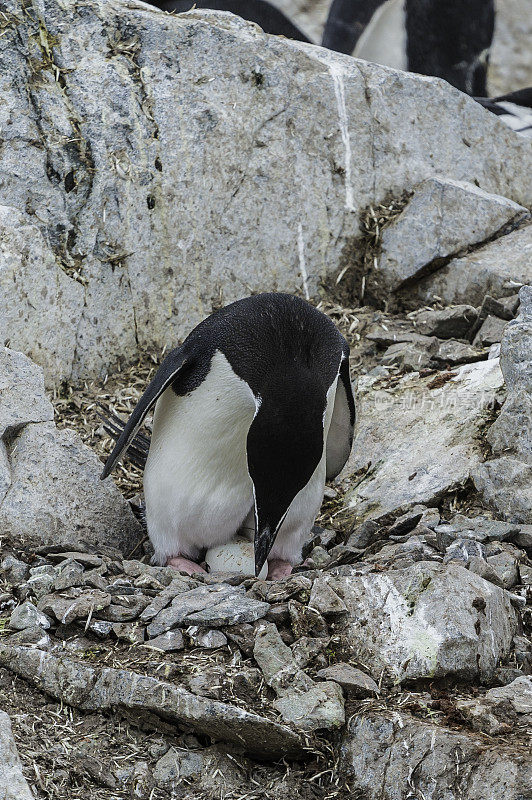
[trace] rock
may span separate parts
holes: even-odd
[[[388,537],[399,536],[411,533],[418,525],[422,519],[423,513],[422,506],[421,508],[412,509],[412,510],[398,517],[388,529],[387,533]]]
[[[144,641],[144,636],[145,632],[143,627],[136,623],[124,622],[126,623],[114,623],[112,626],[112,630],[117,639],[123,641],[127,642],[133,645],[142,644]]]
[[[174,627],[195,624],[201,627],[218,627],[246,622],[253,622],[265,615],[268,609],[269,605],[246,596],[243,589],[222,584],[215,584],[211,586],[202,585],[185,592],[181,592],[175,597],[170,607],[162,610],[154,617],[147,630],[150,637],[156,636]]]
[[[291,648],[293,657],[295,662],[299,668],[303,669],[319,655],[325,650],[328,644],[328,639],[322,638],[313,638],[305,636],[295,641]]]
[[[477,318],[477,311],[472,305],[463,304],[441,309],[422,309],[409,315],[417,331],[421,334],[428,336],[435,336],[441,339],[456,339],[467,338],[470,330]]]
[[[410,343],[399,343],[391,345],[384,353],[381,358],[382,363],[386,366],[395,366],[403,371],[418,371],[426,369],[431,366],[433,357],[437,354],[439,347],[438,340],[434,337],[424,337],[422,341],[418,341]]]
[[[312,687],[313,682],[305,673],[301,671],[291,650],[283,641],[274,623],[261,622],[257,628],[253,651],[253,655],[264,676],[266,683],[273,688],[279,698],[292,693],[296,690],[304,691]]]
[[[520,530],[519,525],[493,519],[484,516],[470,517],[460,514],[455,514],[448,522],[436,527],[436,532],[447,547],[455,538],[472,539],[484,543],[512,539]]]
[[[290,723],[300,730],[308,732],[318,730],[333,730],[342,727],[345,722],[345,716],[342,690],[336,682],[326,681],[313,686],[307,692],[288,694],[279,698],[273,702],[274,707],[279,711],[284,721]]]
[[[532,24],[528,12],[529,8],[527,0],[499,0],[496,8],[495,31],[489,59],[488,72],[488,96],[494,96],[502,94],[532,85],[532,55],[528,46],[532,35]]]
[[[338,662],[317,672],[317,677],[327,681],[334,681],[340,685],[347,697],[357,698],[372,697],[380,693],[378,686],[372,678],[360,670],[347,663],[342,662]]]
[[[97,668],[45,652],[22,647],[12,648],[0,642],[0,663],[51,696],[81,710],[105,712],[114,709],[131,709],[137,717],[159,715],[169,724],[188,727],[195,732],[220,740],[236,743],[249,753],[265,759],[290,758],[303,755],[304,743],[298,735],[285,726],[259,715],[234,706],[197,697],[179,686],[123,669]]]
[[[227,645],[227,638],[220,630],[207,630],[198,626],[191,626],[186,629],[186,633],[190,640],[190,642],[193,646],[208,649],[215,649]]]
[[[8,715],[0,710],[0,794],[4,800],[34,800],[34,795],[24,777],[21,762],[11,728],[11,721]]]
[[[284,580],[267,582],[264,585],[265,592],[263,596],[265,601],[269,603],[280,603],[290,599],[296,599],[302,602],[308,602],[310,596],[312,583],[306,575],[293,575]]]
[[[71,596],[55,594],[46,595],[39,600],[38,606],[39,610],[53,617],[63,624],[68,624],[78,619],[84,619],[96,612],[108,607],[112,598],[107,593],[96,590],[86,590],[72,595]]]
[[[114,599],[118,602],[112,603],[97,612],[97,616],[101,619],[119,623],[137,620],[149,602],[149,599],[143,595],[126,595],[122,596],[115,596]]]
[[[470,556],[467,563],[468,569],[482,578],[498,586],[503,587],[503,582],[497,573],[487,562],[482,556]]]
[[[352,792],[359,792],[367,800],[401,800],[406,786],[414,797],[484,800],[488,786],[490,800],[518,800],[527,796],[532,769],[528,748],[500,743],[490,745],[485,739],[418,719],[408,714],[397,712],[372,712],[355,716],[350,720],[342,747],[340,769],[349,783]]]
[[[495,712],[491,703],[486,702],[484,698],[475,698],[470,700],[460,699],[456,701],[456,708],[474,730],[483,732],[491,736],[511,733],[515,722],[515,715],[511,715],[505,714],[503,719]]]
[[[16,630],[23,630],[30,627],[38,627],[43,630],[48,630],[51,624],[51,620],[48,616],[37,609],[29,600],[20,605],[12,612],[9,623],[10,627]]]
[[[349,614],[342,636],[345,649],[374,675],[384,674],[385,680],[399,682],[407,679],[434,678],[452,675],[469,678],[491,676],[499,660],[509,652],[517,621],[508,593],[454,563],[443,566],[427,562],[419,562],[406,569],[341,577],[327,576],[327,580],[347,606]]]
[[[44,395],[42,371],[20,353],[3,348],[0,352],[0,390],[3,398],[0,422],[0,529],[20,549],[41,547],[45,544],[79,547],[81,543],[97,547],[109,543],[126,550],[133,549],[143,530],[112,481],[100,482],[101,463],[95,454],[72,431],[56,429],[53,421],[53,408]]]
[[[81,564],[73,560],[69,560],[61,564],[59,572],[54,582],[54,590],[59,591],[73,587],[78,587],[84,585],[84,570]]]
[[[146,642],[144,646],[153,649],[159,650],[163,652],[172,652],[180,650],[184,648],[184,641],[182,632],[179,630],[173,630],[165,633]]]
[[[368,520],[354,528],[347,541],[348,547],[364,549],[378,540],[381,536],[381,526],[372,520]]]
[[[413,196],[399,215],[382,230],[380,254],[378,258],[376,277],[382,286],[394,291],[436,269],[439,260],[451,256],[461,249],[482,241],[493,235],[506,224],[527,214],[527,210],[507,198],[485,192],[472,183],[434,176],[423,182],[415,188]]]
[[[328,637],[328,626],[322,614],[315,608],[310,605],[306,606],[294,600],[290,600],[288,604],[288,608],[291,626],[295,637],[299,638],[303,636],[318,637]]]
[[[495,343],[501,342],[504,330],[507,324],[505,320],[488,314],[480,329],[476,335],[473,344],[477,346],[489,346]]]
[[[340,617],[347,614],[347,609],[344,603],[328,583],[326,579],[318,577],[313,584],[309,602],[309,606],[317,611],[326,618],[331,618]]]
[[[487,558],[487,562],[490,567],[494,571],[505,589],[511,589],[519,583],[519,577],[516,557],[512,552],[504,551],[499,554]]]
[[[153,779],[160,788],[174,791],[180,786],[190,786],[192,782],[196,790],[206,790],[210,793],[217,790],[229,791],[240,784],[242,779],[241,774],[230,757],[217,747],[210,747],[196,751],[180,748],[171,747],[164,756],[157,761],[153,773]]]
[[[51,648],[53,643],[51,637],[44,631],[42,627],[36,626],[31,626],[13,634],[5,639],[6,643],[12,646],[20,645],[25,646],[34,647],[41,650],[46,650]]]
[[[77,551],[71,551],[67,552],[48,553],[47,558],[52,561],[65,562],[74,562],[86,568],[97,568],[103,565],[103,561],[101,557],[92,553],[85,553]],[[62,563],[60,568],[63,568]]]
[[[10,555],[8,555],[1,561],[0,568],[4,573],[7,581],[14,584],[18,584],[24,582],[27,578],[29,574],[29,566],[25,562],[21,561]]]
[[[532,722],[532,676],[523,676],[516,679],[507,685],[502,687],[493,688],[487,691],[485,698],[496,705],[508,702],[517,714],[522,714],[531,715],[530,721]]]
[[[254,642],[254,627],[246,622],[242,624],[233,626],[229,626],[224,629],[225,634],[230,641],[235,643],[245,656],[251,656],[253,652]]]
[[[442,342],[433,357],[435,361],[454,366],[459,364],[470,363],[488,358],[488,350],[462,342],[451,339]]]
[[[432,303],[437,298],[445,305],[466,303],[479,307],[487,294],[498,300],[515,294],[521,286],[532,283],[532,225],[528,224],[477,249],[460,258],[456,258],[433,274],[405,290],[410,303]]]
[[[479,191],[527,204],[530,200],[528,147],[492,115],[439,80],[403,73],[262,33],[256,26],[214,11],[171,16],[143,5],[112,0],[103,4],[90,1],[83,16],[45,0],[39,5],[39,19],[20,14],[17,0],[8,0],[6,32],[1,38],[1,96],[5,99],[0,125],[10,130],[2,151],[4,220],[9,226],[5,301],[10,313],[1,334],[19,348],[28,347],[45,368],[48,386],[104,374],[110,364],[134,358],[137,352],[181,340],[222,295],[225,303],[265,287],[317,296],[322,280],[338,272],[345,252],[359,234],[359,213],[391,192],[398,195],[437,175],[471,184],[465,196]],[[53,44],[53,61],[43,60],[38,82],[33,79],[42,29]],[[470,237],[483,234],[479,200],[479,225],[461,226]],[[79,59],[79,41],[87,42],[87,58]],[[113,30],[112,44],[96,31]],[[187,280],[191,264],[199,267],[192,281]],[[23,275],[13,296],[13,276]],[[256,209],[257,185],[261,194],[261,210]],[[505,202],[489,200],[491,211]],[[226,108],[220,96],[233,98]],[[10,231],[21,231],[20,242]]]
[[[530,502],[532,495],[532,286],[524,286],[520,292],[520,312],[518,317],[507,324],[501,346],[501,366],[508,392],[507,398],[499,415],[487,433],[493,456],[490,460],[476,468],[473,474],[475,485],[488,505],[492,507],[505,519],[512,522],[528,524],[532,522],[532,506]]]
[[[392,390],[381,386],[378,379],[360,376],[358,383],[357,399],[359,411],[359,422],[351,456],[342,474],[348,486],[345,501],[349,508],[354,509],[357,519],[377,518],[406,506],[421,503],[429,505],[450,489],[464,483],[484,457],[478,435],[487,411],[501,393],[502,377],[497,361],[487,361],[461,367],[434,385],[434,377],[422,378],[415,374],[404,376]],[[349,475],[358,475],[354,488],[349,488]],[[387,425],[382,425],[383,415]]]
[[[482,322],[490,315],[494,316],[500,319],[509,321],[515,317],[519,306],[519,297],[517,293],[504,298],[497,299],[488,294],[484,298],[479,314],[479,321]]]
[[[152,602],[142,611],[140,618],[143,622],[148,622],[153,619],[165,608],[180,594],[187,591],[191,588],[191,582],[179,575],[176,575],[168,586],[155,596]]]

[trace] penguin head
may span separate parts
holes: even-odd
[[[257,401],[257,412],[247,435],[247,450],[248,470],[254,486],[255,508],[255,570],[258,575],[269,554],[294,498],[307,485],[322,458],[324,441],[324,416],[326,405],[326,392],[312,386],[292,386],[287,388],[286,384],[277,391],[265,392]]]

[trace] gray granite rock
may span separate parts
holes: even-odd
[[[492,315],[487,315],[474,339],[473,344],[477,346],[490,346],[495,343],[501,342],[507,322],[503,319],[501,319]]]
[[[48,630],[51,624],[51,620],[48,616],[37,609],[30,601],[26,601],[15,608],[11,615],[9,622],[9,626],[15,630],[22,630],[31,627],[38,627],[44,630]]]
[[[381,363],[385,366],[394,366],[401,370],[408,371],[420,371],[429,368],[432,364],[433,359],[439,350],[439,341],[434,337],[423,337],[423,339],[415,342],[397,343],[390,346],[383,354],[381,358]]]
[[[49,384],[103,374],[111,363],[132,359],[138,351],[181,340],[222,295],[225,303],[265,287],[317,296],[322,280],[339,272],[345,251],[359,233],[359,214],[371,203],[379,203],[390,191],[398,196],[434,176],[470,183],[467,193],[484,192],[526,204],[531,198],[528,178],[529,150],[494,117],[441,81],[395,71],[262,33],[258,27],[213,11],[170,16],[134,1],[89,2],[83,14],[50,0],[40,1],[38,18],[19,14],[18,0],[7,0],[8,21],[0,43],[0,95],[5,99],[0,126],[9,129],[0,160],[7,244],[4,293],[0,305],[10,308],[0,334],[42,362]],[[484,234],[482,203],[455,219],[468,244]],[[53,44],[53,63],[44,62],[36,82],[34,68],[42,29]],[[491,216],[486,229],[491,233],[499,221]],[[58,83],[54,67],[60,69],[65,88]],[[88,57],[79,59],[80,41]]]
[[[262,622],[256,628],[253,656],[264,676],[266,683],[273,688],[279,698],[290,695],[297,691],[306,691],[312,687],[313,681],[300,668],[290,648],[283,641],[274,623]]]
[[[402,212],[387,226],[382,230],[380,251],[377,270],[378,281],[391,290],[397,290],[406,282],[410,283],[429,271],[433,271],[439,260],[451,256],[464,248],[487,239],[512,220],[525,216],[527,211],[506,198],[487,193],[471,183],[436,176],[428,179],[416,187],[413,195]]]
[[[180,650],[184,648],[184,640],[182,632],[179,630],[173,630],[165,633],[146,642],[145,646],[149,648],[159,650],[163,652],[172,652]]]
[[[39,600],[38,609],[54,618],[62,624],[68,624],[78,619],[86,619],[89,615],[108,607],[111,601],[110,594],[96,590],[79,591],[73,590],[70,595],[52,594],[46,595]]]
[[[284,695],[273,702],[274,707],[279,711],[284,721],[293,725],[299,730],[307,732],[318,730],[334,730],[342,727],[345,722],[344,704],[342,690],[336,682],[330,681],[325,681],[317,684],[307,691]]]
[[[468,800],[485,800],[488,786],[490,800],[519,800],[527,796],[532,776],[532,762],[528,748],[507,744],[486,742],[485,737],[479,737],[419,719],[403,712],[373,712],[352,716],[341,749],[342,756],[340,767],[351,787],[351,791],[358,791],[367,800],[404,800],[406,791],[413,797],[452,800],[462,797]]]
[[[508,655],[518,620],[508,593],[453,562],[443,566],[428,562],[419,562],[407,568],[359,575],[354,570],[351,576],[327,576],[327,580],[348,607],[349,615],[342,636],[344,649],[375,675],[383,673],[385,681],[399,681],[424,677],[434,678],[452,675],[468,678],[491,676],[500,659]]]
[[[172,792],[184,791],[187,786],[194,785],[196,791],[225,792],[236,789],[242,782],[242,768],[238,769],[238,765],[225,753],[219,748],[215,746],[194,751],[184,748],[171,747],[157,762],[153,771],[153,777],[157,786]]]
[[[0,565],[0,569],[4,574],[5,577],[9,582],[17,584],[24,582],[29,577],[29,565],[11,555],[7,555],[2,561]]]
[[[409,317],[413,323],[417,332],[427,336],[435,336],[441,339],[462,339],[467,337],[477,317],[477,311],[472,305],[463,304],[440,309],[422,309],[409,315]]]
[[[186,633],[189,638],[191,644],[195,647],[199,647],[205,649],[216,649],[227,645],[227,638],[222,631],[216,630],[217,629],[211,630],[195,625],[186,628]]]
[[[130,709],[140,718],[143,713],[149,716],[159,715],[169,724],[188,727],[192,730],[218,740],[228,741],[239,745],[247,752],[268,760],[284,757],[290,758],[303,755],[304,743],[297,733],[285,726],[263,716],[229,704],[199,698],[179,686],[131,671],[106,668],[99,669],[42,651],[19,647],[14,648],[0,643],[0,664],[29,681],[40,690],[63,702],[83,710],[105,712],[115,708]]]
[[[488,701],[492,702],[496,705],[508,702],[516,713],[530,715],[530,720],[532,723],[532,677],[523,675],[505,686],[489,689],[485,696]]]
[[[488,349],[471,345],[464,342],[457,341],[452,339],[441,342],[433,358],[436,362],[440,362],[444,364],[453,366],[487,359],[488,355]]]
[[[357,698],[374,697],[380,693],[377,683],[367,674],[347,663],[342,662],[338,662],[317,672],[317,677],[327,681],[334,681],[340,685],[347,697]]]
[[[34,800],[34,796],[23,774],[21,762],[13,735],[9,716],[0,710],[0,795],[3,800]]]

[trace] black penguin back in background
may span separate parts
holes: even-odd
[[[303,32],[295,25],[278,9],[265,0],[149,0],[150,4],[155,6],[164,11],[170,12],[181,13],[191,10],[191,8],[216,10],[230,12],[241,17],[246,20],[256,23],[267,33],[305,42],[310,42]]]
[[[493,0],[406,0],[406,19],[408,67],[410,71],[442,78],[466,94],[477,96],[486,94],[487,52],[490,48],[493,36],[495,16]]]
[[[406,62],[410,71],[445,79],[452,85],[470,95],[486,95],[487,52],[492,42],[495,14],[493,0],[405,0],[407,45]],[[385,0],[333,0],[322,39],[322,45],[336,51],[352,54],[361,34]]]

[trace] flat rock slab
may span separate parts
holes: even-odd
[[[528,747],[517,747],[500,743],[490,744],[490,740],[422,721],[408,714],[397,712],[373,712],[356,716],[351,719],[342,744],[341,769],[353,792],[359,791],[366,800],[403,800],[406,796],[424,798],[452,800],[463,798],[471,800],[522,800],[530,796],[532,781],[532,758]]]
[[[508,593],[458,565],[450,564],[443,566],[429,562],[419,562],[407,568],[363,575],[354,574],[340,577],[327,576],[327,580],[346,605],[350,615],[343,630],[343,640],[349,652],[376,677],[385,671],[385,680],[394,682],[409,679],[443,677],[449,675],[467,678],[491,677],[499,659],[507,655],[517,624],[517,618]]]
[[[178,686],[130,671],[105,668],[99,669],[39,650],[20,647],[11,647],[0,644],[0,663],[41,690],[55,698],[82,710],[105,712],[118,708],[129,709],[141,716],[143,712],[154,714],[177,726],[185,726],[195,732],[220,740],[238,744],[248,753],[268,759],[302,756],[305,744],[298,734],[286,727],[267,718],[231,705],[199,697]]]
[[[9,307],[0,334],[44,365],[49,386],[104,373],[119,357],[129,361],[141,350],[181,340],[209,311],[221,292],[225,303],[265,288],[318,296],[323,279],[335,279],[359,230],[359,213],[391,192],[397,196],[435,176],[478,184],[481,190],[526,205],[532,201],[529,177],[532,160],[529,145],[474,102],[440,80],[400,72],[263,33],[257,27],[227,14],[200,12],[172,16],[132,0],[87,1],[81,15],[74,5],[40,0],[37,14],[23,14],[19,0],[7,0],[0,46],[0,128],[10,130],[0,153],[6,256],[0,268],[0,307]],[[39,43],[42,31],[53,45],[53,61],[43,60]]]
[[[246,596],[244,588],[236,587],[225,584],[201,585],[196,588],[178,594],[172,601],[170,606],[162,610],[154,617],[147,630],[150,637],[157,636],[175,627],[193,625],[198,625],[211,628],[248,622],[253,622],[265,616],[271,605]]]
[[[445,492],[463,483],[484,459],[478,433],[494,400],[500,397],[504,379],[496,359],[456,368],[455,374],[440,373],[440,385],[434,388],[434,376],[422,379],[416,374],[406,375],[394,388],[387,388],[385,379],[367,377],[359,378],[357,396],[360,420],[350,459],[342,474],[347,483],[346,504],[355,511],[357,519],[376,518],[409,504],[423,503],[429,506]],[[354,487],[349,488],[352,474]]]
[[[407,301],[421,303],[433,303],[436,297],[444,304],[465,303],[480,307],[487,293],[495,298],[504,298],[515,294],[521,286],[532,283],[532,225],[529,224],[459,258],[454,259],[447,265],[415,285],[409,287]]]
[[[429,179],[419,185],[403,211],[394,221],[383,229],[381,247],[375,279],[391,290],[395,290],[405,283],[415,280],[428,271],[433,270],[435,262],[456,253],[461,249],[484,240],[498,231],[501,227],[514,219],[527,215],[527,209],[506,198],[483,191],[473,184],[437,176]]]
[[[34,795],[24,777],[20,759],[12,733],[10,717],[0,710],[0,797],[4,800],[34,800]]]

